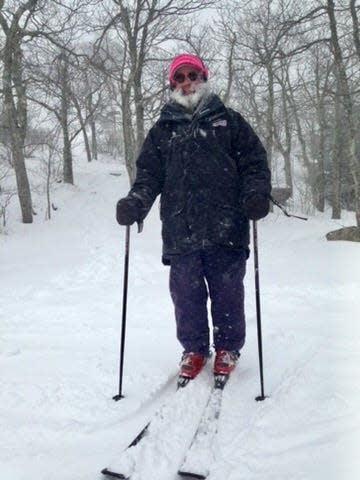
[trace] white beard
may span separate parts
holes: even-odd
[[[192,92],[187,95],[184,94],[181,88],[173,90],[170,94],[170,98],[177,103],[181,105],[188,110],[192,112],[195,110],[202,98],[208,95],[209,91],[209,87],[207,83],[201,83],[192,86]]]

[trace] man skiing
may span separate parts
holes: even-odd
[[[158,195],[160,195],[160,217],[162,222],[163,262],[170,266],[170,292],[174,305],[178,339],[184,350],[180,364],[179,379],[191,379],[198,375],[209,356],[210,336],[207,302],[210,298],[215,354],[213,374],[228,376],[235,367],[245,340],[244,290],[243,281],[249,249],[249,219],[257,220],[268,215],[271,185],[265,150],[255,132],[239,113],[225,106],[217,95],[208,90],[208,70],[200,58],[191,54],[183,53],[175,57],[169,65],[168,74],[170,89],[170,99],[162,109],[158,120],[148,133],[137,160],[137,173],[135,181],[127,196],[118,201],[116,213],[118,224],[131,225],[144,219]]]

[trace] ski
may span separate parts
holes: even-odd
[[[151,419],[140,431],[136,436],[126,448],[125,451],[135,446],[143,439],[146,434],[151,423]],[[120,473],[115,472],[107,468],[101,470],[102,474],[106,476],[123,479],[129,478]],[[177,389],[183,388],[188,385],[190,381],[190,377],[179,376],[177,383]]]
[[[217,433],[218,425],[218,420],[221,412],[222,398],[223,390],[229,378],[229,375],[214,375],[214,387],[210,394],[209,399],[203,412],[200,422],[191,442],[183,462],[178,471],[178,475],[189,480],[205,480],[209,474],[209,465],[208,456],[212,449],[213,443]]]
[[[207,382],[201,381],[199,385],[197,380],[196,385],[187,377],[179,377],[177,383],[177,390],[174,391],[170,401],[168,401],[155,411],[146,424],[126,448],[119,455],[112,464],[101,470],[102,475],[111,478],[115,478],[123,480],[129,480],[133,474],[137,464],[141,459],[141,451],[143,448],[147,449],[148,445],[156,441],[156,435],[160,438],[166,437],[167,432],[162,433],[161,427],[159,421],[161,425],[161,419],[166,419],[169,412],[173,415],[172,410],[177,411],[177,405],[181,406],[184,402],[184,397],[192,398],[193,408],[195,408],[198,401],[202,398],[203,405],[206,404],[209,393]],[[144,438],[148,440],[142,448],[143,442]],[[193,391],[196,386],[197,395],[195,396]],[[199,399],[196,396],[201,392]],[[194,430],[196,429],[196,425],[194,425]]]
[[[142,429],[132,441],[126,448],[126,450],[127,450],[137,445],[144,437],[150,425],[151,421],[151,419]],[[126,480],[130,477],[125,476],[124,474],[113,471],[109,468],[105,468],[101,470],[101,472],[104,476],[121,479]]]
[[[101,473],[104,475],[110,477],[124,480],[128,480],[129,477],[127,477],[120,473],[114,472],[106,468],[101,471]]]

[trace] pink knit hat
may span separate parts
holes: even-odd
[[[200,71],[203,75],[205,82],[208,78],[208,70],[202,61],[198,56],[186,53],[184,53],[176,56],[172,61],[169,66],[168,73],[168,78],[171,85],[175,84],[173,76],[178,69],[182,66],[186,65],[191,66]]]

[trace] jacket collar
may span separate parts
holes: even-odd
[[[202,99],[196,109],[193,113],[189,113],[186,109],[179,104],[173,101],[166,103],[162,109],[159,120],[161,122],[167,122],[171,121],[173,122],[192,121],[211,116],[216,112],[221,110],[225,110],[224,104],[216,94],[211,93]]]

